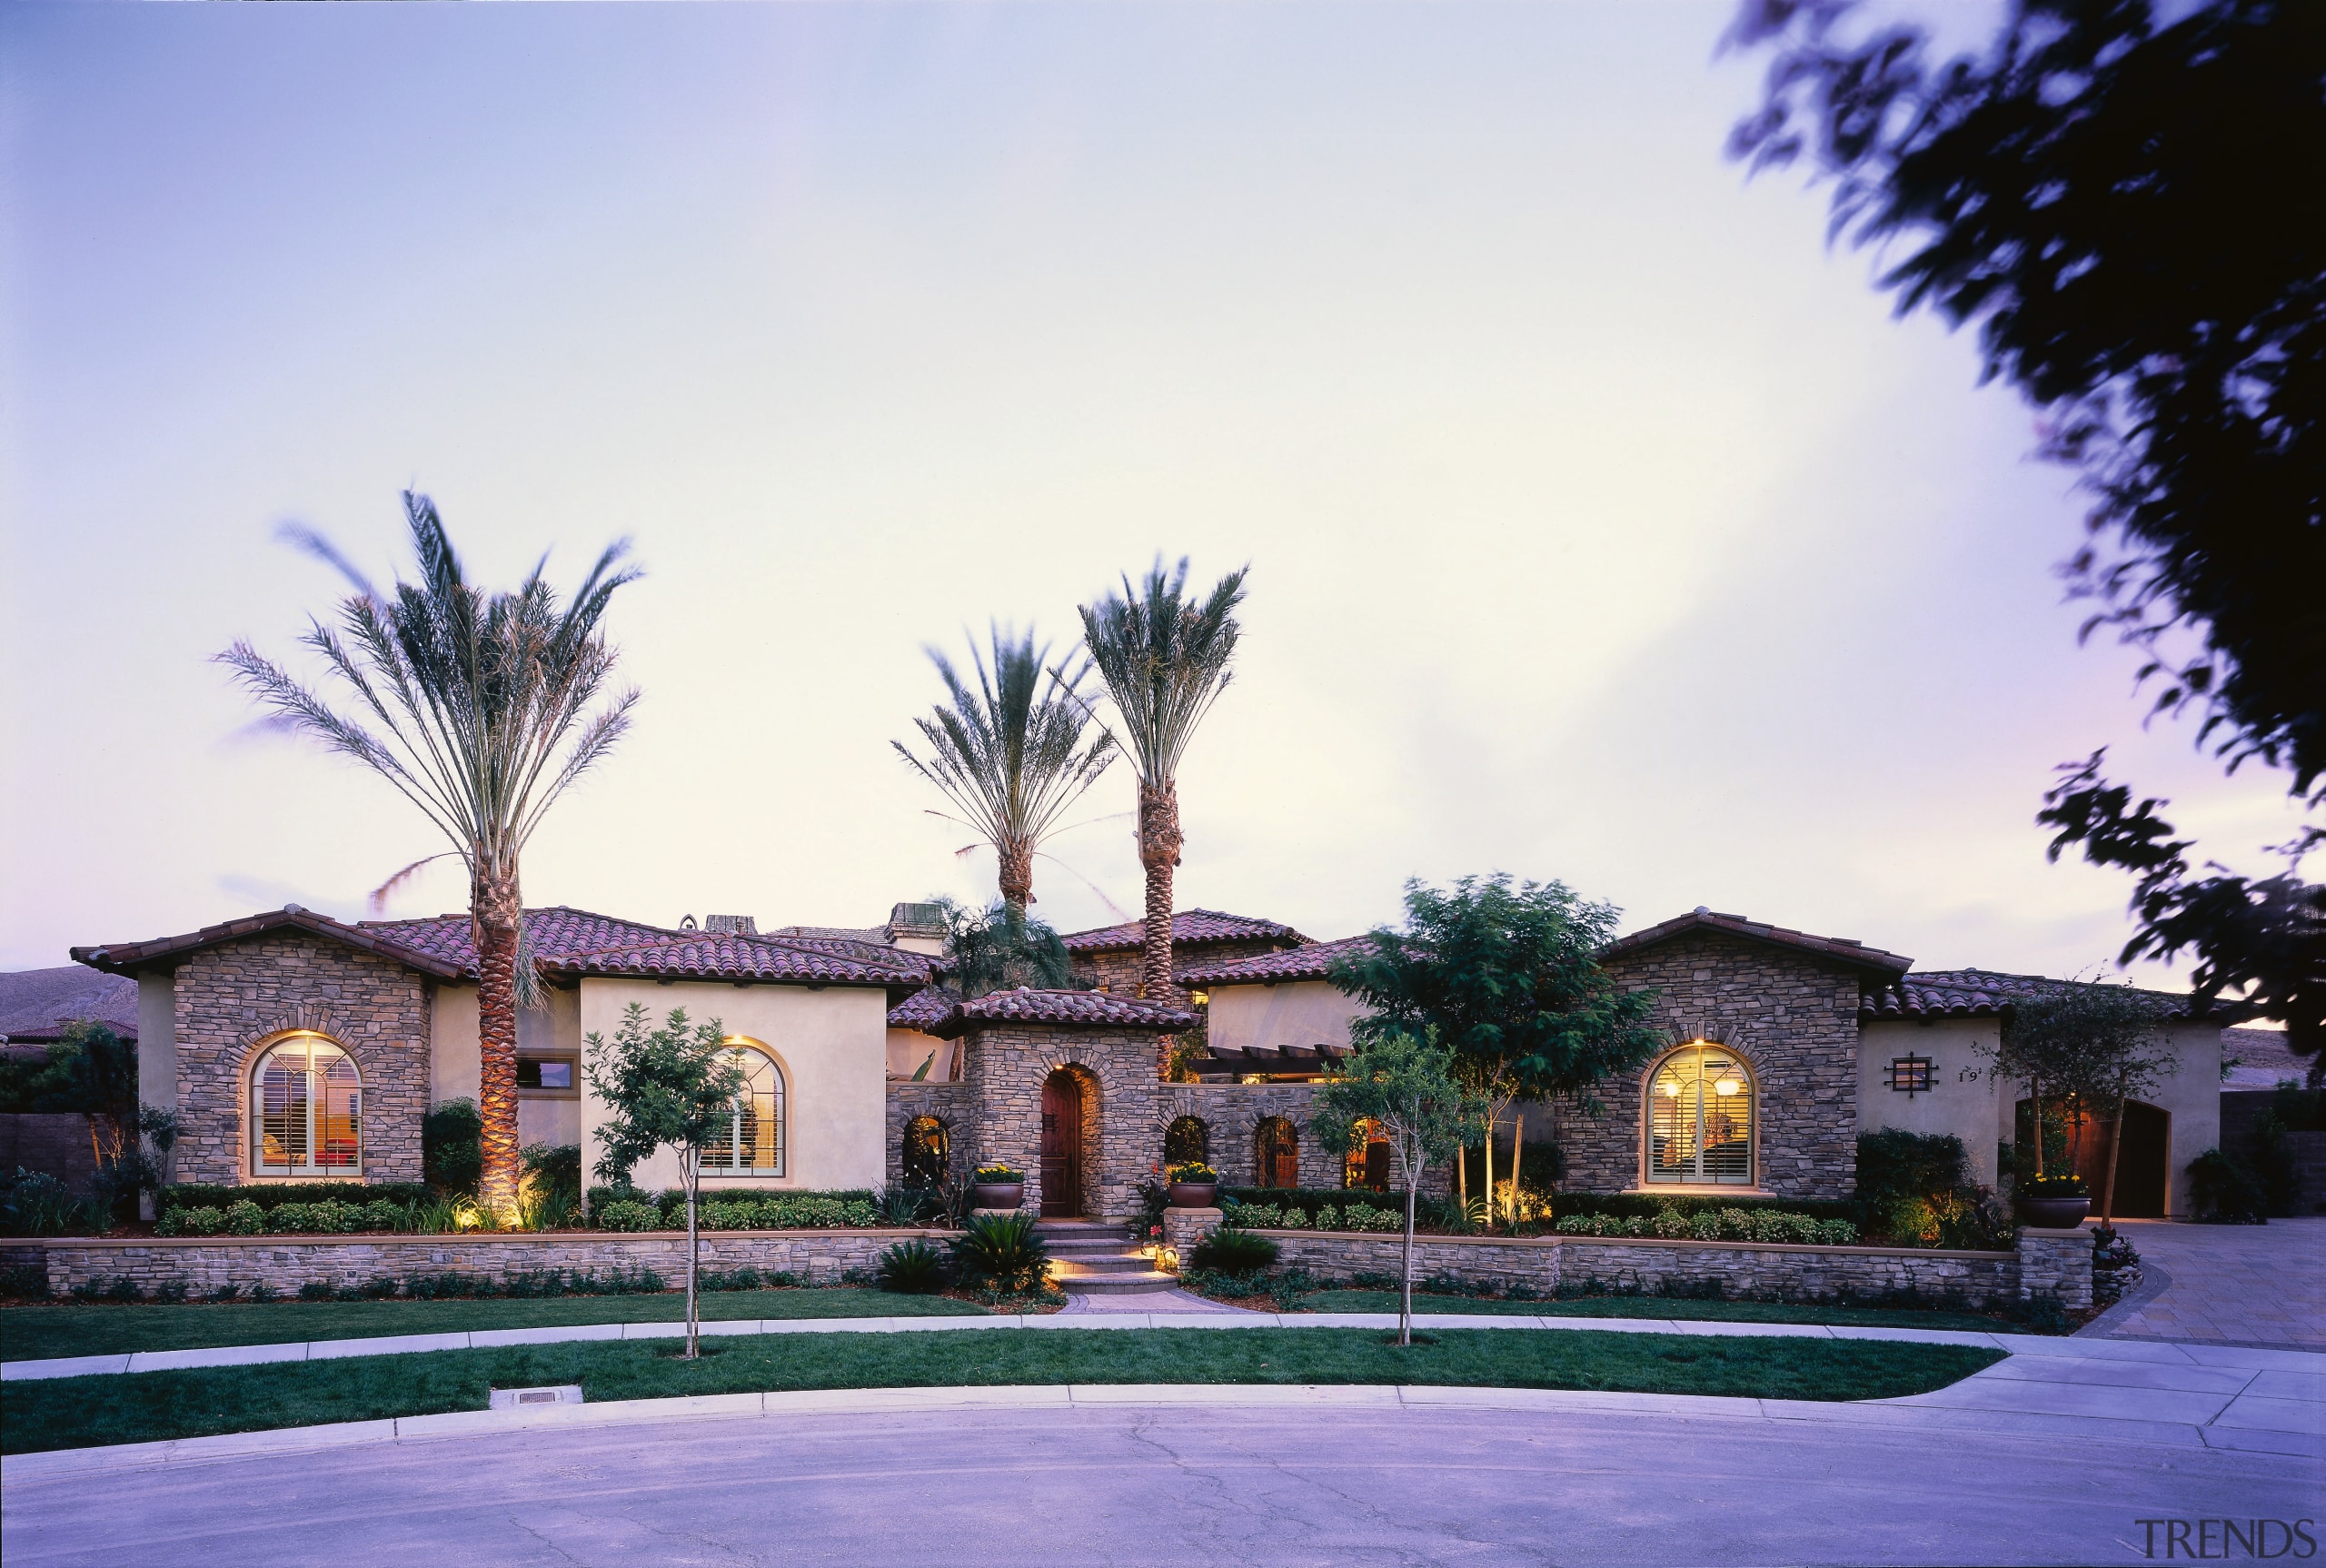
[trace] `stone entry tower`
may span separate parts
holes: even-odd
[[[1157,1071],[1161,1038],[1197,1026],[1196,1014],[1172,1005],[1087,991],[1020,989],[989,994],[958,1005],[929,1032],[964,1041],[970,1125],[957,1146],[963,1174],[983,1163],[1004,1163],[1027,1175],[1026,1206],[1035,1213],[1063,1208],[1091,1219],[1120,1220],[1135,1211],[1137,1184],[1158,1178],[1162,1158],[1161,1088]],[[1042,1187],[1043,1085],[1060,1071],[1071,1076],[1079,1090],[1081,1192],[1045,1206]]]

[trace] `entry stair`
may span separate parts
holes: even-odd
[[[1088,1221],[1045,1219],[1037,1223],[1036,1233],[1044,1242],[1053,1264],[1052,1281],[1071,1294],[1118,1295],[1168,1291],[1178,1287],[1178,1276],[1157,1270],[1151,1259],[1140,1252],[1128,1226]]]

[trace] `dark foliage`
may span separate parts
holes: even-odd
[[[1267,1237],[1224,1226],[1211,1232],[1196,1248],[1191,1261],[1194,1267],[1232,1275],[1248,1275],[1273,1265],[1280,1255],[1279,1245]]]
[[[971,1215],[953,1245],[955,1267],[963,1282],[1010,1294],[1040,1289],[1049,1269],[1046,1245],[1036,1232],[1034,1216],[1021,1212],[1006,1215]]]
[[[1480,1087],[1500,1077],[1527,1098],[1588,1091],[1600,1078],[1640,1067],[1661,1041],[1647,1021],[1655,1001],[1652,991],[1623,991],[1599,966],[1595,956],[1615,935],[1619,913],[1612,905],[1585,901],[1560,882],[1514,884],[1506,874],[1461,878],[1449,892],[1413,880],[1406,885],[1407,929],[1373,931],[1371,954],[1345,959],[1334,971],[1333,982],[1373,1009],[1351,1029],[1360,1038],[1436,1028],[1437,1038],[1455,1052],[1457,1071]]]
[[[482,1120],[475,1102],[466,1097],[440,1103],[431,1107],[422,1119],[423,1167],[428,1186],[446,1194],[475,1195],[481,1179]]]
[[[47,1046],[43,1060],[0,1060],[0,1113],[75,1113],[120,1117],[134,1116],[137,1103],[136,1047],[104,1025],[84,1021],[69,1025],[59,1040]]]
[[[1019,912],[999,899],[983,911],[972,911],[949,899],[939,898],[948,924],[947,958],[954,968],[954,982],[964,998],[974,998],[995,991],[1027,987],[1038,989],[1076,988],[1069,957],[1059,934],[1048,923]]]
[[[2193,1206],[2200,1218],[2232,1224],[2265,1224],[2268,1200],[2261,1181],[2245,1162],[2218,1148],[2202,1152],[2189,1166]]]
[[[425,1185],[412,1183],[316,1182],[235,1185],[180,1183],[161,1189],[160,1199],[169,1208],[224,1207],[242,1201],[253,1202],[263,1212],[271,1212],[280,1205],[359,1201],[365,1204],[383,1202],[403,1206],[424,1204],[432,1196]]]
[[[928,1242],[916,1238],[891,1245],[881,1254],[877,1273],[880,1289],[903,1294],[932,1294],[942,1288],[946,1275],[946,1262],[943,1255]]]
[[[1858,1136],[1855,1190],[1859,1198],[1877,1202],[1950,1192],[1968,1185],[1966,1172],[1967,1156],[1959,1137],[1949,1135],[1921,1135],[1891,1127]]]

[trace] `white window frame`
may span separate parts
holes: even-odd
[[[730,1131],[723,1144],[706,1148],[701,1172],[705,1177],[775,1179],[787,1176],[790,1152],[788,1076],[779,1057],[764,1042],[747,1037],[729,1037],[724,1044],[738,1057],[757,1058],[765,1065],[772,1084],[765,1097],[766,1108],[756,1113],[767,1116],[772,1125],[771,1166],[742,1165],[740,1157],[744,1151],[746,1107],[741,1096],[731,1116]],[[727,1163],[720,1163],[718,1156],[723,1152]]]

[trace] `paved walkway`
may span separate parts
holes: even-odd
[[[2165,1287],[2150,1298],[2147,1285],[2126,1305],[2130,1311],[2112,1311],[2085,1332],[2111,1337],[2291,1346],[2326,1351],[2326,1216],[2271,1220],[2266,1226],[2214,1226],[2145,1220],[2118,1222],[2148,1266],[2161,1272]]]
[[[1093,1314],[1168,1314],[1241,1315],[1247,1310],[1181,1289],[1138,1293],[1077,1293],[1069,1288],[1068,1302],[1058,1315],[1079,1315]]]
[[[0,1363],[0,1381],[33,1380],[576,1342],[673,1338],[684,1335],[683,1322],[660,1322],[491,1330],[157,1351]],[[737,1320],[701,1324],[704,1337],[783,1334],[986,1332],[1012,1329],[1252,1328],[1394,1328],[1397,1317],[1388,1314],[1278,1314],[1228,1307],[1198,1298],[1200,1308],[1183,1311],[1158,1292],[1135,1310],[1120,1305],[1033,1315]],[[1416,1314],[1415,1325],[1425,1328],[1591,1331],[1719,1335],[1888,1339],[2012,1348],[2035,1336],[2011,1334],[1661,1319],[1649,1315],[1623,1319],[1496,1315]],[[1147,1305],[1161,1299],[1172,1309],[1158,1311]]]
[[[1492,1389],[1077,1386],[773,1394],[455,1414],[115,1450],[22,1456],[0,1463],[0,1547],[11,1566],[235,1563],[244,1568],[306,1568],[319,1553],[353,1563],[542,1565],[900,1563],[1006,1568],[1164,1563],[1407,1568],[1413,1564],[2085,1563],[2143,1560],[2143,1519],[2312,1519],[2321,1468],[2315,1459],[2226,1449],[2181,1434],[2026,1425],[2012,1412]]]

